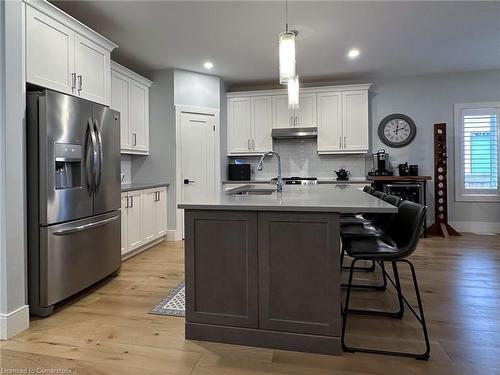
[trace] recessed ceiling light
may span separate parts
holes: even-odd
[[[354,59],[358,57],[360,55],[360,51],[358,49],[354,48],[355,49],[351,49],[348,53],[348,57],[351,59]]]
[[[213,64],[212,62],[208,61],[204,63],[204,68],[208,70],[212,69],[214,65]]]

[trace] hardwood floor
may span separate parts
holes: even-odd
[[[418,250],[411,258],[416,267],[431,341],[431,358],[429,363],[406,358],[355,353],[337,357],[183,340],[184,319],[148,314],[152,307],[183,279],[183,242],[164,242],[124,263],[120,275],[107,281],[98,289],[87,293],[46,319],[32,319],[30,329],[12,339],[0,343],[0,368],[69,369],[57,373],[66,374],[318,374],[500,374],[500,236],[477,236],[471,234],[452,239],[432,238],[422,239]],[[397,349],[416,348],[420,340],[418,326],[409,313],[402,321],[380,318],[352,317],[348,328],[350,342],[365,345],[375,344]],[[353,296],[353,306],[388,307],[396,305],[392,289],[385,292],[356,291]],[[401,272],[404,293],[414,302],[408,269]],[[369,274],[357,273],[357,279],[370,278]]]

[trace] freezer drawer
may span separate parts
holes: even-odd
[[[121,263],[120,240],[121,223],[120,211],[115,211],[110,213],[61,224],[40,228],[40,306],[50,306],[82,290],[107,276],[119,268]]]

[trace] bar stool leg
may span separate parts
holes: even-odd
[[[403,297],[401,289],[401,285],[400,281],[399,274],[397,267],[397,263],[396,262],[392,262],[393,274],[394,274],[395,282],[395,286],[398,296],[398,298],[400,309],[395,315],[395,318],[399,318],[400,319],[403,317],[404,313],[404,304]]]

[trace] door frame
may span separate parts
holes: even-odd
[[[176,217],[175,240],[183,240],[184,226],[183,220],[184,214],[183,209],[178,209],[177,206],[181,200],[182,184],[182,174],[181,170],[182,164],[182,148],[181,117],[183,113],[189,113],[194,114],[214,116],[215,132],[214,157],[215,185],[215,194],[220,194],[221,190],[221,170],[220,147],[220,112],[219,108],[191,106],[174,104],[175,110],[176,154],[175,152],[176,158],[175,164],[176,168],[175,175],[175,182],[176,190],[175,194],[176,210]]]

